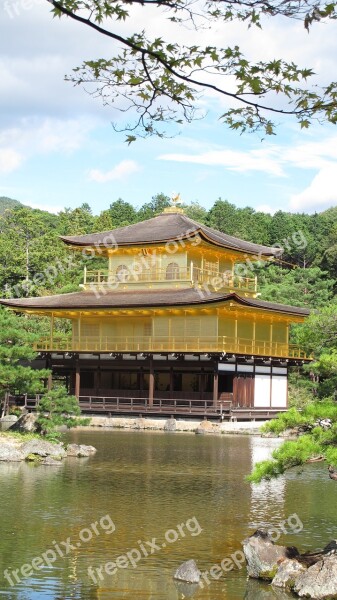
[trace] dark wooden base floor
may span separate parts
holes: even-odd
[[[96,415],[109,417],[118,416],[170,417],[190,419],[206,419],[222,421],[255,420],[267,420],[273,418],[279,413],[286,411],[286,408],[279,408],[263,407],[259,408],[249,407],[234,407],[231,401],[225,400],[215,403],[211,400],[156,398],[151,402],[146,398],[124,397],[80,396],[79,401],[82,414],[90,416]],[[30,397],[26,395],[18,397],[10,396],[8,400],[8,406],[19,406],[24,407],[29,411],[36,411],[40,396]]]

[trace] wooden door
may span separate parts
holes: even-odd
[[[234,379],[233,394],[233,405],[237,407],[250,408],[254,406],[254,378],[252,374],[248,373],[238,373]]]

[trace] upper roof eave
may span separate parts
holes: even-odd
[[[280,249],[256,244],[228,235],[195,221],[180,213],[162,213],[162,214],[142,222],[113,230],[100,233],[77,236],[60,236],[61,240],[68,245],[81,248],[92,247],[102,248],[100,247],[113,248],[131,246],[141,246],[161,244],[194,238],[198,235],[204,240],[213,245],[237,252],[244,252],[248,254],[261,256],[275,256],[280,254]]]

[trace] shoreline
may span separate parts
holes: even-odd
[[[253,435],[257,436],[261,435],[260,428],[265,421],[216,422],[205,420],[200,421],[196,420],[163,418],[161,417],[155,418],[133,417],[128,416],[124,417],[119,416],[115,417],[92,416],[90,425],[84,426],[80,426],[75,429],[78,430],[86,431],[93,430],[117,430],[156,431],[180,433],[193,433],[216,434],[221,435],[228,434]]]

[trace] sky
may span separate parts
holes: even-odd
[[[248,206],[271,213],[280,210],[311,213],[337,205],[337,128],[329,124],[315,125],[307,130],[301,130],[293,119],[278,119],[277,135],[263,139],[257,134],[239,134],[228,129],[218,118],[226,103],[212,94],[205,94],[199,104],[207,113],[204,119],[183,125],[178,135],[170,139],[148,138],[127,146],[124,133],[117,133],[112,126],[113,121],[122,124],[121,115],[110,106],[104,106],[83,89],[64,80],[64,76],[85,60],[109,56],[112,46],[110,40],[67,18],[53,19],[48,0],[0,0],[0,195],[14,198],[27,205],[57,213],[65,207],[75,208],[85,202],[90,204],[95,214],[107,208],[114,200],[121,198],[139,207],[160,192],[170,196],[179,192],[184,203],[197,202],[209,209],[220,196],[239,207]],[[238,44],[250,59],[284,58],[306,67],[312,67],[317,74],[316,83],[325,84],[335,77],[337,50],[336,23],[315,24],[308,35],[301,22],[272,18],[265,22],[262,32],[241,23],[219,24],[198,33],[197,43],[218,43],[223,46]],[[119,25],[123,34],[146,27],[149,35],[163,35],[175,41],[194,39],[194,32],[175,30],[158,11],[145,16],[145,8],[137,8],[130,23]]]

